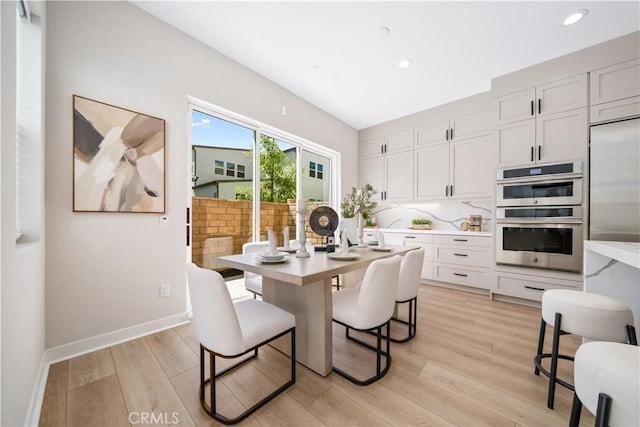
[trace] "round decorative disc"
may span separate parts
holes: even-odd
[[[338,227],[339,221],[338,214],[331,208],[327,206],[321,206],[312,211],[309,218],[309,224],[312,230],[317,234],[321,236],[326,236],[335,232]]]

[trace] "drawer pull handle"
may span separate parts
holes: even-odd
[[[455,256],[466,257],[469,255],[467,254],[454,253],[453,255]]]
[[[466,274],[458,273],[454,272],[453,274],[456,276],[464,277],[468,277],[468,275]]]
[[[524,288],[532,290],[540,291],[544,291],[546,289],[536,287],[528,286],[529,285],[524,285]]]
[[[465,239],[458,239],[454,238],[453,241],[460,242],[466,242],[469,240]]]
[[[410,239],[414,239],[417,237],[413,236],[404,236],[405,238]]]

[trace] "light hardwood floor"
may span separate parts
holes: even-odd
[[[334,374],[324,378],[297,364],[297,383],[246,420],[240,425],[279,426],[427,425],[502,426],[567,426],[573,393],[561,387],[557,387],[555,411],[546,408],[547,377],[533,375],[533,358],[536,348],[540,317],[539,309],[490,300],[485,296],[423,285],[418,298],[418,335],[409,343],[392,345],[392,368],[383,379],[369,386],[359,387]],[[174,425],[217,425],[201,408],[198,398],[199,369],[198,344],[192,325],[188,324],[55,364],[50,367],[40,421],[41,426],[108,426],[161,424]],[[236,414],[287,380],[288,358],[267,346],[257,359],[222,379],[218,388],[220,411],[230,415]],[[363,376],[374,370],[372,354],[344,339],[344,328],[334,324],[334,364]],[[567,335],[561,338],[561,352],[572,355],[581,341],[579,337]],[[560,375],[572,381],[572,362],[560,361]],[[581,426],[593,425],[593,416],[583,409]],[[546,350],[550,346],[552,328],[547,328]]]

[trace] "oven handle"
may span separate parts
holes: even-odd
[[[549,218],[534,218],[500,219],[496,219],[496,224],[520,224],[524,225],[541,224],[583,224],[582,219],[577,219],[573,218],[571,219]]]
[[[573,179],[583,179],[583,173],[569,173],[567,174],[557,174],[551,175],[533,176],[510,178],[498,178],[496,181],[497,184],[517,184],[530,183],[544,181],[551,183],[565,181]]]

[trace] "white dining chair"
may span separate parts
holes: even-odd
[[[258,296],[262,296],[262,276],[254,273],[248,272],[244,272],[244,283],[245,287],[249,292],[253,293],[254,299]],[[268,251],[268,242],[264,241],[265,242],[252,242],[243,244],[242,250],[243,254],[254,253],[260,253]]]
[[[193,314],[193,322],[196,334],[200,344],[200,379],[199,396],[202,407],[211,417],[225,424],[236,423],[244,419],[296,382],[295,359],[295,316],[271,304],[257,300],[246,300],[234,304],[224,280],[220,274],[212,270],[204,269],[190,263],[187,267],[188,282]],[[216,398],[216,383],[219,378],[258,356],[258,348],[287,334],[291,336],[291,373],[288,381],[236,417],[230,418],[218,412]],[[235,358],[253,352],[251,356],[217,373],[215,361],[216,357],[227,358]],[[205,380],[205,350],[209,356],[209,378]],[[205,400],[205,387],[210,384],[210,402]]]
[[[364,278],[359,288],[344,288],[333,293],[333,321],[346,327],[346,338],[356,343],[376,352],[376,373],[369,378],[362,380],[357,378],[334,366],[333,371],[358,385],[368,385],[382,378],[388,371],[391,365],[390,344],[390,322],[394,309],[401,261],[399,255],[390,258],[373,261],[366,270]],[[366,332],[376,330],[376,347],[349,335],[350,329]],[[385,355],[385,368],[381,367],[381,357]],[[382,350],[382,341],[384,337],[386,342],[386,350]],[[381,330],[386,326],[386,334]]]
[[[408,333],[406,337],[400,338],[396,338],[390,337],[391,341],[399,343],[408,341],[415,337],[417,325],[417,299],[424,256],[424,248],[412,250],[405,254],[402,260],[399,276],[398,289],[395,301],[396,305],[408,303],[408,320],[401,319],[395,316],[391,318],[393,321],[408,325]]]

